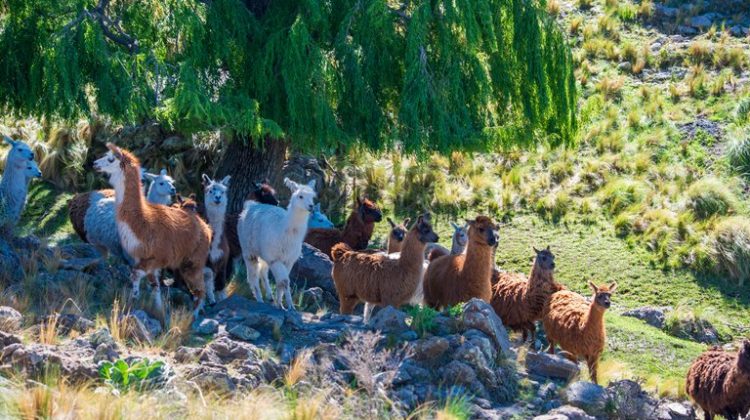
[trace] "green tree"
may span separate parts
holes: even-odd
[[[478,151],[542,140],[558,144],[572,141],[576,127],[576,92],[569,49],[555,22],[544,13],[544,0],[368,0],[4,0],[0,5],[0,105],[7,115],[69,120],[97,113],[122,123],[138,123],[153,118],[185,134],[219,129],[227,142],[217,175],[234,174],[232,206],[236,209],[252,181],[277,170],[288,146],[302,151],[330,153],[358,144],[375,150],[399,145],[407,152],[444,151],[456,149]]]

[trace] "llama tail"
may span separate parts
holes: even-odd
[[[332,259],[335,263],[341,261],[346,254],[353,250],[345,243],[341,242],[333,246],[331,253]]]

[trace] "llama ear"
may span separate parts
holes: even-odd
[[[450,223],[451,225],[454,229],[455,230],[459,230],[460,228],[461,227],[456,224],[456,223],[451,221]]]
[[[166,168],[162,168],[160,171],[160,175],[162,176],[166,176],[167,175],[167,171]]]
[[[472,220],[466,219],[465,221],[467,226],[469,226],[469,227],[474,225],[474,221]]]
[[[181,194],[179,193],[178,192],[175,196],[175,200],[179,203],[182,204],[184,200]]]
[[[534,253],[539,254],[541,251],[532,246],[532,249],[536,252]]]
[[[204,186],[206,186],[210,184],[211,183],[211,179],[206,173],[202,174],[202,181]]]
[[[599,289],[598,288],[592,281],[587,282],[592,289],[594,293],[597,293]]]
[[[550,251],[550,245],[547,245],[546,250],[549,251]]]
[[[411,218],[408,217],[404,219],[403,224],[404,227],[408,228],[410,221],[411,223]]]
[[[157,175],[150,173],[147,172],[143,174],[144,177],[151,181],[154,181],[157,177]]]
[[[357,206],[361,206],[362,205],[362,201],[364,201],[358,196],[356,196],[356,204]]]
[[[390,217],[388,217],[386,218],[388,223],[389,223],[392,228],[395,228],[396,226],[396,225]]]
[[[108,148],[114,155],[117,159],[122,159],[122,152],[120,148],[114,144],[110,142],[106,144]]]
[[[291,180],[288,178],[284,178],[284,183],[290,190],[295,191],[299,189],[299,185],[295,182]]]
[[[196,194],[195,193],[191,193],[188,198],[193,199],[191,200],[196,200],[197,198]]]
[[[226,175],[220,182],[220,183],[227,187],[229,186],[231,178],[231,175]]]
[[[10,145],[11,147],[15,145],[17,143],[13,139],[7,136],[3,135],[4,141]]]
[[[307,184],[307,186],[313,190],[315,190],[316,184],[316,179],[311,179]]]
[[[610,293],[614,292],[617,288],[617,284],[618,283],[614,282],[609,285],[609,289]]]

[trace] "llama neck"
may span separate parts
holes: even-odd
[[[362,219],[360,218],[357,210],[354,210],[347,220],[346,224],[342,233],[342,241],[346,243],[350,246],[355,249],[363,248],[362,243],[366,233],[366,225]],[[368,236],[365,240],[369,240]],[[364,247],[368,246],[364,243]],[[370,228],[370,233],[373,231]]]
[[[146,205],[145,199],[142,193],[140,181],[140,168],[133,166],[126,166],[122,171],[111,175],[110,181],[112,182],[115,192],[115,201],[119,219],[123,217],[120,215],[127,215],[131,218],[136,219],[141,219]]]
[[[466,248],[466,244],[460,244],[457,236],[454,235],[452,242],[451,254],[454,255],[458,255],[463,253]]]
[[[387,251],[390,255],[390,253],[399,252],[401,251],[403,242],[399,242],[391,235],[390,234],[388,239],[387,246]]]
[[[463,272],[473,281],[485,280],[489,284],[493,267],[494,269],[492,247],[487,245],[471,241],[467,246]]]
[[[286,223],[287,230],[295,231],[299,231],[306,232],[309,218],[310,212],[305,209],[290,207],[289,206],[287,210],[287,214]]]
[[[424,252],[426,245],[419,240],[417,229],[412,229],[407,234],[402,244],[401,253],[399,259],[399,265],[405,270],[417,268],[421,270],[423,266],[424,258]]]
[[[605,309],[600,306],[596,304],[595,299],[591,302],[587,315],[583,318],[582,323],[582,329],[587,331],[591,331],[592,335],[595,332],[599,334],[604,334],[604,317]]]
[[[27,193],[28,181],[23,172],[23,166],[18,167],[11,164],[7,166],[0,182],[0,189],[3,193],[6,201],[14,210],[18,210],[20,215],[20,209],[25,202]]]
[[[553,272],[550,270],[546,270],[541,268],[534,264],[531,271],[529,278],[529,288],[536,288],[541,286],[547,283],[551,283],[554,281],[553,276]]]

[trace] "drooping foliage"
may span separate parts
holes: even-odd
[[[62,0],[54,1],[8,0],[0,12],[0,105],[5,113],[69,120],[95,112],[119,122],[136,122],[153,117],[185,133],[221,129],[254,139],[270,136],[287,136],[301,150],[329,150],[359,143],[381,150],[399,141],[407,151],[466,149],[479,150],[543,139],[556,143],[570,142],[575,131],[576,94],[570,51],[555,23],[535,0],[406,0],[402,5],[389,0]]]

